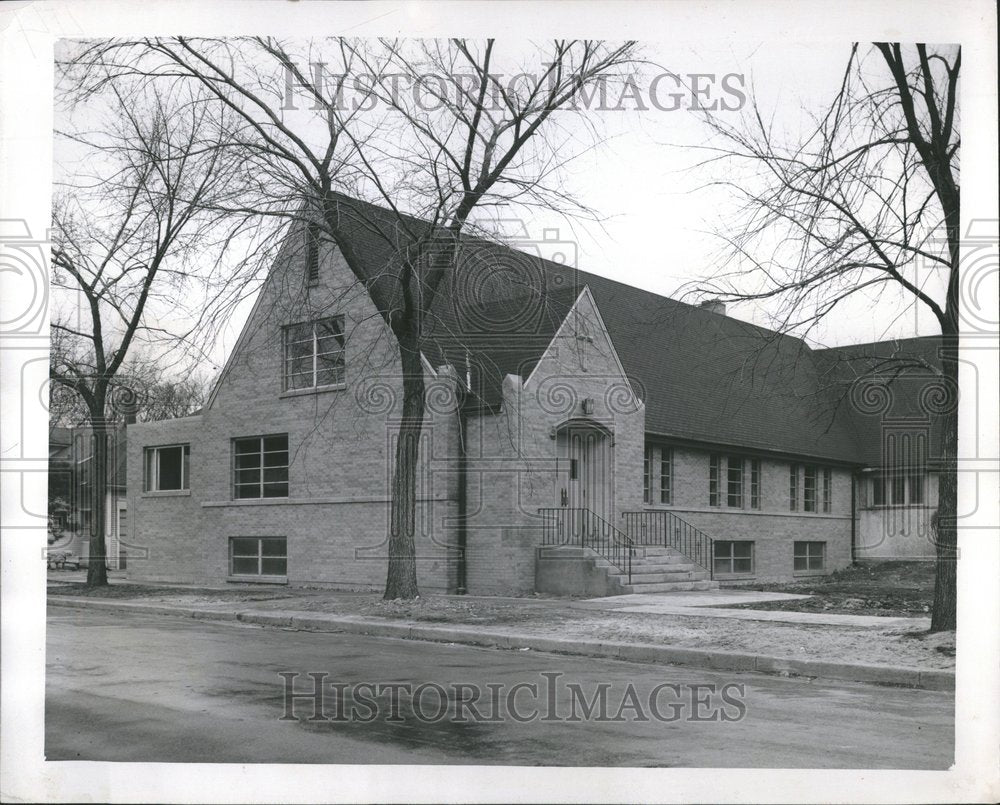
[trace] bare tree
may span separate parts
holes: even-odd
[[[401,369],[402,407],[392,478],[386,598],[413,598],[418,594],[414,535],[418,454],[425,409],[424,351],[430,312],[443,277],[456,267],[462,237],[477,227],[476,211],[501,202],[583,212],[557,182],[558,171],[594,134],[583,115],[566,114],[593,83],[619,79],[636,60],[634,42],[612,45],[591,41],[558,41],[507,57],[500,69],[494,41],[361,42],[343,39],[288,43],[268,38],[205,40],[175,38],[95,44],[77,58],[78,66],[109,65],[115,81],[192,82],[228,109],[231,123],[224,135],[229,149],[239,154],[244,171],[238,198],[218,207],[231,213],[308,220],[339,248],[356,280],[366,290],[393,337]],[[359,231],[378,245],[382,262],[374,268],[357,243]],[[391,219],[369,215],[367,205],[351,202],[344,194],[376,203]],[[299,103],[309,114],[293,114]]]
[[[85,422],[93,432],[93,493],[88,586],[107,584],[104,530],[109,431],[122,406],[135,406],[134,393],[121,376],[129,356],[140,343],[152,348],[181,338],[160,322],[165,310],[175,317],[181,315],[176,301],[201,263],[212,263],[206,238],[214,223],[204,208],[224,183],[227,153],[207,138],[205,123],[212,111],[206,100],[189,93],[152,91],[140,95],[125,83],[111,85],[110,112],[96,133],[80,125],[61,134],[94,166],[92,174],[75,171],[71,183],[61,188],[55,203],[52,265],[54,300],[50,381],[82,402]]]
[[[700,286],[700,291],[731,301],[770,300],[776,304],[778,330],[804,335],[851,297],[914,301],[933,315],[941,330],[940,366],[911,356],[883,357],[872,370],[896,375],[916,365],[937,374],[948,400],[938,406],[944,427],[939,464],[939,496],[936,583],[931,630],[955,629],[956,610],[957,415],[959,318],[959,133],[958,84],[961,62],[961,49],[876,43],[870,50],[853,45],[837,92],[820,116],[813,117],[803,136],[785,139],[781,127],[753,101],[750,112],[734,125],[717,116],[707,118],[719,142],[705,146],[713,153],[702,165],[721,163],[734,172],[719,182],[740,198],[740,213],[726,224],[725,238],[734,264]]]

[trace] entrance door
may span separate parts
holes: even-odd
[[[609,452],[609,439],[605,432],[594,427],[572,425],[563,429],[558,433],[560,463],[559,484],[559,504],[565,507],[590,510],[603,519],[607,519],[611,512],[611,462]]]

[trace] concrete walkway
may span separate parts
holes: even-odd
[[[772,592],[725,590],[685,591],[614,596],[572,602],[569,606],[582,609],[612,610],[623,612],[722,618],[742,620],[842,626],[861,628],[880,628],[917,625],[927,628],[930,622],[928,618],[893,617],[831,613],[819,613],[779,610],[733,609],[729,606],[770,601],[803,599],[811,596]]]

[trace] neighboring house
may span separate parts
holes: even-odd
[[[93,462],[93,433],[86,427],[71,428],[52,426],[49,432],[49,553],[66,555],[73,564],[87,565],[94,509]],[[126,468],[126,431],[121,426],[114,434],[109,435],[107,481],[103,529],[106,543],[107,565],[110,569],[118,569],[126,565],[126,551],[123,545],[127,535]]]
[[[458,271],[445,274],[435,301],[424,365],[428,392],[417,492],[417,564],[420,589],[480,593],[584,590],[596,593],[699,585],[785,579],[833,572],[862,556],[930,556],[932,545],[889,533],[878,545],[876,512],[928,507],[934,486],[924,478],[899,498],[895,479],[857,500],[883,469],[873,435],[880,421],[851,402],[855,382],[836,350],[811,350],[804,342],[728,317],[718,302],[697,307],[475,238],[464,239]],[[397,353],[386,326],[339,252],[306,227],[293,227],[207,405],[196,416],[128,426],[130,531],[149,559],[129,563],[129,577],[193,582],[250,581],[377,589],[385,584],[391,477],[402,395]],[[355,251],[365,261],[370,284],[381,283],[394,266],[394,221],[386,211],[344,199],[341,215],[356,222]]]

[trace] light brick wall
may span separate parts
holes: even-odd
[[[301,255],[286,247],[263,291],[210,406],[198,417],[129,427],[129,484],[133,535],[151,545],[148,561],[129,561],[130,577],[219,582],[228,576],[228,540],[236,536],[285,536],[288,541],[288,583],[315,584],[358,589],[381,589],[385,581],[394,439],[401,411],[402,387],[396,350],[387,328],[365,292],[356,286],[339,252],[328,252],[321,261],[321,284],[307,287]],[[427,590],[454,588],[454,521],[457,478],[453,460],[457,450],[454,373],[446,369],[438,378],[427,372],[428,396],[418,482],[417,536],[418,583]],[[346,381],[343,389],[295,395],[282,393],[282,326],[332,315],[344,315],[346,337]],[[236,501],[232,500],[232,439],[274,433],[289,434],[289,500]],[[169,441],[191,443],[190,496],[153,496],[142,493],[142,448]]]
[[[655,446],[651,482],[651,503],[643,506],[643,510],[668,510],[715,540],[749,540],[754,542],[754,573],[734,577],[719,577],[719,581],[734,580],[778,581],[809,574],[795,572],[793,568],[793,542],[798,541],[826,541],[826,573],[832,572],[851,564],[851,497],[852,475],[850,469],[831,467],[831,512],[807,512],[803,511],[803,494],[802,461],[799,468],[798,511],[790,511],[789,476],[790,461],[761,457],[760,509],[750,509],[750,454],[744,454],[744,507],[739,509],[728,507],[726,493],[727,451],[702,450],[684,446],[673,446],[673,505],[659,505],[658,449],[669,442],[649,438]],[[709,506],[710,457],[714,451],[720,456],[719,479],[719,506]],[[822,464],[817,464],[817,508],[822,509]]]
[[[619,512],[641,505],[641,463],[645,416],[644,406],[630,393],[613,348],[588,292],[584,294],[526,383],[511,375],[505,379],[503,406],[499,414],[474,417],[469,421],[468,586],[470,593],[530,592],[534,589],[535,551],[542,538],[538,508],[560,506],[559,490],[567,484],[567,461],[559,462],[555,430],[572,420],[598,423],[611,433],[610,468],[614,491],[612,507],[606,520],[620,527]],[[583,400],[593,399],[593,413],[583,415]]]

